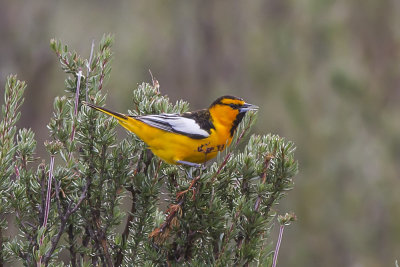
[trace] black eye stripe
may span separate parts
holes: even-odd
[[[223,105],[229,106],[234,109],[238,109],[243,105],[238,104],[234,104],[232,103],[228,104],[224,103],[220,103]]]

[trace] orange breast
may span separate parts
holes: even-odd
[[[173,164],[177,164],[176,161],[186,161],[194,163],[203,163],[215,157],[219,151],[224,150],[226,146],[230,144],[231,140],[229,133],[225,131],[218,131],[218,135],[213,128],[209,137],[202,139],[193,139],[184,135],[166,131],[150,126],[142,122],[130,117],[127,121],[119,121],[122,126],[128,130],[134,133],[149,146],[153,153],[168,163]]]

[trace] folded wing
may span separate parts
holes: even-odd
[[[183,117],[179,114],[161,114],[157,115],[153,115],[139,116],[134,118],[150,126],[164,130],[170,132],[181,134],[189,137],[195,139],[202,139],[207,138],[210,134],[206,130],[202,129],[200,125],[195,120],[191,118]]]

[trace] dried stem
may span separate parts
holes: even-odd
[[[219,167],[217,171],[214,175],[211,180],[211,184],[213,184],[213,183],[222,170],[223,168],[227,163],[229,159],[232,154],[230,151],[226,156],[224,160]]]
[[[91,49],[89,60],[87,66],[86,84],[86,101],[90,101],[88,99],[88,85],[89,77],[91,70],[91,65],[93,53],[94,47],[94,40],[92,40]]]
[[[75,96],[74,116],[73,124],[72,128],[71,139],[72,142],[74,140],[76,127],[75,122],[76,116],[77,118],[78,110],[79,101],[80,87],[80,83],[82,75],[82,70],[79,70],[77,74],[77,84]],[[70,153],[69,157],[71,158],[72,153]]]
[[[82,202],[86,197],[87,195],[88,189],[91,183],[91,179],[89,177],[86,182],[85,188],[84,188],[78,201],[72,209],[72,202],[71,202],[63,216],[60,215],[60,227],[57,234],[51,241],[51,247],[49,251],[44,255],[43,260],[44,265],[47,266],[49,262],[51,256],[56,248],[61,237],[64,232],[65,226],[66,228],[67,221],[72,214],[78,209]]]
[[[272,267],[276,267],[277,260],[278,256],[281,243],[282,238],[285,225],[280,225],[280,228],[279,235],[275,250],[274,254],[273,263]]]
[[[265,166],[264,169],[263,173],[260,175],[261,183],[262,184],[264,184],[266,182],[266,178],[267,176],[268,170],[271,160],[274,156],[272,155],[267,155],[265,159],[264,166]],[[261,196],[258,196],[255,203],[254,208],[255,211],[257,212],[259,208],[261,201]]]
[[[51,154],[50,165],[49,175],[47,189],[46,202],[44,214],[44,218],[42,226],[43,228],[47,227],[48,217],[50,208],[51,196],[51,187],[53,176],[54,160],[55,156]],[[41,245],[42,243],[42,238],[40,243]]]
[[[102,89],[105,76],[105,71],[106,65],[108,61],[109,60],[105,59],[103,60],[105,61],[101,62],[101,70],[98,89],[100,92],[101,90]]]
[[[69,245],[69,249],[71,257],[71,265],[72,267],[76,267],[77,260],[76,253],[74,236],[73,229],[73,224],[70,224],[68,228],[68,233]]]
[[[52,154],[50,160],[50,166],[48,182],[47,191],[45,208],[44,213],[44,217],[42,227],[44,229],[47,227],[48,217],[50,208],[51,196],[51,186],[53,177],[54,159],[55,158],[54,154]],[[45,231],[46,230],[44,230],[40,239],[39,246],[41,246],[43,242]],[[37,266],[41,266],[42,260],[42,256],[41,256],[38,261]]]

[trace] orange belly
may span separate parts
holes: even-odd
[[[135,134],[148,145],[152,152],[166,162],[172,164],[177,164],[177,161],[185,161],[195,163],[203,163],[215,157],[219,151],[223,151],[227,145],[229,145],[232,140],[228,131],[222,134],[223,131],[218,131],[218,136],[213,128],[209,137],[202,139],[193,139],[184,135],[166,131],[150,126],[142,122],[130,117],[127,121],[119,121],[122,126]]]

